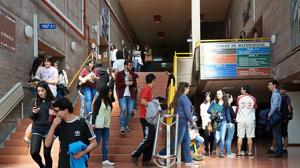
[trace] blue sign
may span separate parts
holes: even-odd
[[[268,47],[264,47],[258,48],[259,47],[255,48],[237,48],[237,55],[268,55],[269,57],[270,53],[270,48]]]
[[[40,24],[40,29],[56,29],[56,25],[52,23],[44,23]]]
[[[207,78],[233,78],[237,77],[237,65],[235,64],[222,64],[218,65],[204,65],[204,77]]]

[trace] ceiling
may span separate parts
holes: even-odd
[[[163,57],[164,53],[167,52],[169,56],[172,55],[175,50],[178,51],[185,52],[189,50],[189,45],[186,40],[190,37],[191,21],[191,0],[119,0],[122,7],[138,37],[140,42],[143,44],[149,44],[152,49],[154,53],[154,57]],[[201,0],[201,13],[203,13],[203,17],[204,21],[223,21],[226,15],[230,1],[231,0]],[[154,22],[154,15],[161,15],[161,24],[155,24]],[[157,32],[165,32],[165,39],[158,39]]]

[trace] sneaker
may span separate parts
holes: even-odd
[[[207,151],[202,155],[207,156],[209,156],[211,154]]]
[[[199,164],[200,163],[196,161],[193,161],[185,163],[186,166],[198,166]]]
[[[138,157],[132,156],[131,155],[131,160],[134,165],[138,166]]]
[[[273,154],[274,152],[274,150],[268,149],[269,150],[265,153],[269,154]]]
[[[219,155],[220,158],[224,158],[224,155],[222,154]]]
[[[288,154],[288,150],[287,149],[283,149],[283,154]]]
[[[217,157],[216,151],[213,151],[211,155],[214,159],[215,158]]]
[[[237,156],[234,154],[227,154],[226,158],[235,158]]]
[[[120,132],[122,135],[126,134],[125,128],[123,127],[121,127]]]
[[[240,155],[245,156],[246,154],[243,150],[242,152],[241,150]]]
[[[125,130],[126,132],[130,132],[130,128],[127,126],[126,125]]]
[[[200,161],[204,160],[203,156],[196,156],[194,155],[192,159],[196,161]]]
[[[109,161],[110,160],[106,160],[102,162],[102,165],[105,166],[114,166],[116,164]]]

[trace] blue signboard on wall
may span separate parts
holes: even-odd
[[[44,23],[40,24],[40,29],[56,29],[56,25],[52,23]]]
[[[235,64],[222,64],[220,65],[205,65],[204,68],[204,77],[207,78],[233,78],[237,76],[237,65]]]

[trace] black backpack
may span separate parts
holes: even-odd
[[[289,97],[288,95],[281,96],[282,99],[281,104],[280,111],[283,117],[283,119],[286,119],[291,120],[293,118],[293,114],[291,110],[291,112],[289,112],[288,105],[287,101]]]

